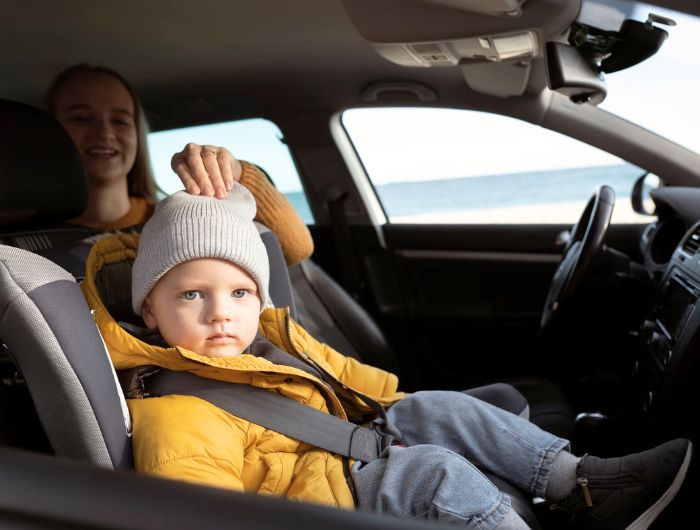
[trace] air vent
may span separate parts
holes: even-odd
[[[700,250],[700,226],[697,226],[683,244],[682,250],[691,256]]]

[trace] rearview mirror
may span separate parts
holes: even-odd
[[[603,75],[596,70],[577,48],[561,42],[547,42],[545,47],[546,53],[546,66],[549,89],[568,95],[574,103],[590,103],[595,105],[603,101],[606,96],[607,91]]]

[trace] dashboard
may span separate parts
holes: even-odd
[[[672,187],[655,190],[651,194],[656,206],[658,220],[650,224],[643,233],[640,240],[640,250],[644,260],[644,266],[653,280],[658,283],[667,269],[676,249],[690,227],[700,220],[700,188]]]
[[[693,392],[692,385],[687,385],[700,359],[700,190],[693,188],[670,188],[666,190],[657,190],[653,195],[660,218],[645,230],[640,242],[645,267],[657,286],[653,301],[638,332],[643,344],[643,353],[635,366],[640,400],[643,410],[648,412],[663,411],[685,399],[684,393]]]

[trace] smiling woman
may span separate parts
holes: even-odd
[[[163,193],[153,178],[148,149],[148,128],[138,96],[122,76],[108,68],[79,64],[60,73],[51,84],[46,97],[46,107],[65,128],[78,149],[87,176],[88,198],[86,211],[71,221],[103,232],[138,227],[147,221],[154,212],[157,191]],[[287,263],[293,264],[309,256],[314,248],[308,230],[287,199],[275,189],[265,174],[252,164],[238,161],[226,148],[192,143],[192,138],[183,138],[182,142],[168,151],[169,166],[190,194],[214,195],[223,199],[237,180],[252,192],[257,202],[257,220],[271,229],[280,241]],[[173,155],[184,143],[186,147]]]
[[[55,78],[47,93],[46,100],[47,109],[57,118],[68,132],[79,151],[88,179],[88,204],[84,213],[74,221],[80,224],[103,230],[115,229],[142,223],[150,216],[153,210],[156,188],[150,168],[146,138],[147,128],[143,112],[138,99],[126,80],[113,70],[80,64],[64,71]]]

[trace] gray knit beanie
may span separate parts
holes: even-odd
[[[159,279],[177,264],[201,258],[219,258],[233,263],[248,273],[256,283],[261,302],[261,309],[268,305],[269,267],[267,252],[253,221],[256,211],[254,198],[247,189],[236,183],[225,199],[191,195],[185,192],[177,192],[159,203],[154,214],[144,227],[140,238],[137,256],[132,267],[132,308],[140,316],[142,304]]]

